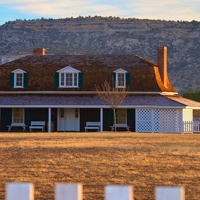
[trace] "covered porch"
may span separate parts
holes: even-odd
[[[17,106],[19,107],[14,107],[10,108],[10,107],[0,109],[0,131],[4,132],[7,131],[42,131],[40,130],[36,130],[30,129],[30,125],[34,122],[38,122],[40,125],[43,121],[45,124],[44,131],[48,132],[59,131],[82,132],[86,131],[85,127],[88,122],[93,122],[91,123],[97,122],[99,127],[98,131],[102,132],[103,131],[111,131],[113,124],[114,120],[113,115],[113,110],[109,108],[100,108],[88,107],[90,108],[82,107],[62,107],[56,108],[52,107],[48,108],[41,108],[35,107],[29,108],[25,107],[21,107]],[[135,109],[130,109],[119,108],[117,111],[117,123],[125,125],[130,128],[130,131],[135,131]],[[118,130],[122,131],[125,130],[125,126],[119,126]]]
[[[56,131],[78,131],[82,132],[85,131],[86,122],[97,122],[100,124],[99,131],[110,131],[113,124],[113,110],[95,95],[88,94],[82,95],[77,95],[69,93],[60,94],[56,94],[28,94],[12,95],[8,94],[4,95],[0,95],[0,127],[1,131],[7,131],[10,124],[14,123],[18,124],[23,123],[27,132],[31,121],[45,121],[45,131],[49,132]],[[166,97],[162,95],[144,95],[137,94],[133,95],[129,95],[117,110],[117,124],[125,124],[130,127],[130,131],[137,132],[184,132],[183,121],[193,121],[193,119],[187,120],[193,116],[193,110],[199,110],[200,106],[189,107],[178,100],[180,99]],[[13,129],[19,129],[23,127],[13,127]]]

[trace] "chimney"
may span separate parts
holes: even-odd
[[[45,55],[46,49],[44,48],[36,48],[34,49],[33,50],[33,54],[36,55]]]
[[[167,47],[163,46],[164,47],[159,47],[158,49],[157,58],[157,62],[161,78],[163,82],[165,87],[167,87],[167,81],[168,77],[167,72]]]

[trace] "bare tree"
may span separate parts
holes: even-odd
[[[116,132],[116,120],[117,118],[116,113],[116,109],[122,104],[125,99],[127,95],[127,89],[125,88],[112,87],[110,83],[106,80],[105,80],[102,86],[96,86],[97,96],[101,99],[108,105],[112,108],[113,112],[114,120],[114,129]],[[112,85],[114,85],[113,83]]]

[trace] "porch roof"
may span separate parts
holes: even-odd
[[[194,101],[186,98],[180,97],[182,96],[178,96],[174,95],[176,96],[169,96],[168,98],[172,100],[180,103],[190,107],[199,107],[200,109],[200,102]]]
[[[0,95],[0,108],[7,107],[55,107],[53,108],[60,107],[74,107],[78,108],[85,107],[92,107],[101,108],[108,107],[104,102],[95,95],[40,95],[27,95],[29,94],[23,95],[19,95],[15,94],[17,95]],[[149,107],[182,108],[189,106],[181,102],[176,101],[172,98],[171,98],[161,95],[140,95],[136,94],[138,95],[130,95],[126,98],[121,107],[130,108],[145,107]],[[200,107],[200,102],[199,105],[196,105]]]

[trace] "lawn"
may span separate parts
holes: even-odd
[[[54,183],[75,183],[79,182],[83,184],[83,194],[84,200],[103,200],[104,192],[104,186],[112,184],[134,185],[135,200],[154,200],[154,188],[157,186],[184,186],[187,200],[200,200],[200,134],[160,134],[128,133],[124,132],[118,133],[109,133],[111,132],[99,133],[90,132],[88,133],[0,133],[0,199],[5,199],[5,184],[8,182],[32,182],[35,186],[35,200],[54,200]]]

